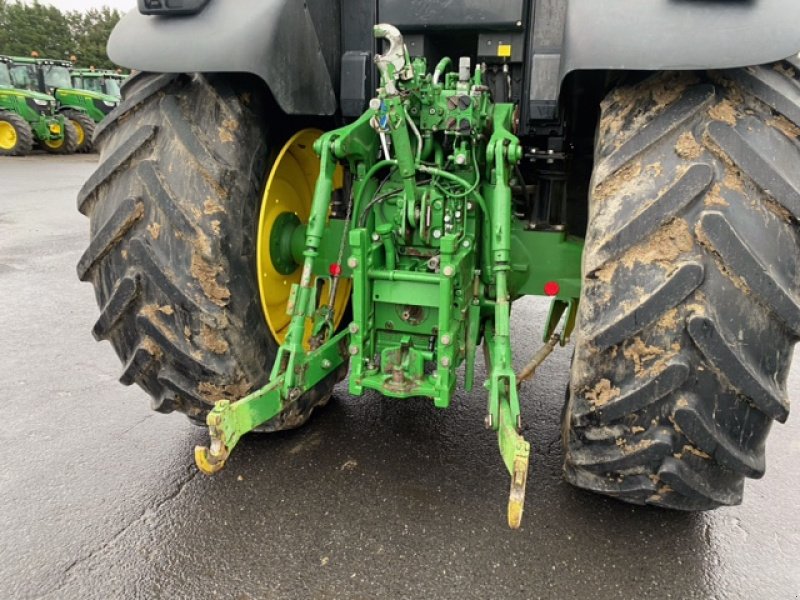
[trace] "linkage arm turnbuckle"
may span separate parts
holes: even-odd
[[[487,162],[494,165],[494,175],[495,185],[489,209],[491,214],[491,255],[496,291],[494,318],[487,326],[485,337],[490,365],[488,382],[489,394],[486,424],[497,432],[500,452],[511,478],[507,515],[509,527],[519,529],[522,517],[531,445],[521,436],[521,416],[515,375],[513,368],[510,335],[510,297],[507,278],[510,267],[511,243],[511,189],[509,183],[511,168],[521,160],[522,149],[518,140],[511,131],[513,105],[500,104],[495,107],[493,134],[487,147]]]

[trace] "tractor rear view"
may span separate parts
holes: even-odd
[[[78,195],[79,210],[91,219],[91,243],[77,266],[79,277],[94,284],[100,314],[92,333],[111,343],[123,362],[122,383],[141,385],[159,412],[180,411],[209,427],[210,444],[195,450],[196,465],[209,475],[221,469],[244,434],[298,427],[329,399],[336,383],[346,378],[351,395],[377,392],[392,399],[426,398],[446,410],[458,386],[473,389],[480,346],[486,367],[486,428],[494,433],[510,480],[508,524],[520,526],[531,448],[523,436],[525,381],[551,351],[574,338],[575,348],[562,424],[566,480],[579,487],[633,502],[690,511],[740,503],[745,478],[763,476],[765,443],[772,421],[788,418],[786,377],[800,329],[800,62],[800,4],[786,0],[740,3],[613,0],[501,0],[496,2],[401,0],[194,0],[172,10],[168,4],[139,0],[139,10],[121,20],[108,45],[112,60],[138,72],[124,84],[122,103],[96,130],[102,163]],[[510,315],[514,301],[529,294],[552,298],[541,350],[515,373]]]

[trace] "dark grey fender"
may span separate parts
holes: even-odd
[[[768,63],[787,58],[800,52],[800,0],[533,0],[533,27],[529,56],[531,81],[527,117],[534,120],[548,120],[556,117],[562,82],[570,72],[584,70],[693,70],[733,68]]]
[[[800,52],[800,0],[568,0],[564,47],[561,74],[584,69],[622,69],[641,70],[729,68],[768,63],[789,57]]]
[[[288,114],[334,114],[337,105],[331,77],[322,54],[318,37],[304,2],[296,0],[213,0],[199,14],[183,17],[143,16],[136,10],[129,12],[117,25],[108,41],[108,53],[113,62],[128,68],[156,72],[245,72],[257,75],[265,81],[281,108]]]

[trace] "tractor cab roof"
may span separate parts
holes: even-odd
[[[108,69],[82,68],[71,68],[71,73],[85,77],[107,77],[119,79],[123,79],[127,78],[128,74]]]
[[[72,68],[72,63],[69,61],[58,59],[54,59],[34,57],[12,56],[11,59],[14,63],[19,64],[51,65],[62,66],[68,68]]]
[[[95,100],[103,102],[118,102],[118,98],[104,93],[72,87],[71,81],[68,85],[51,85],[50,88],[58,88],[58,95],[69,94],[75,96],[83,96]],[[69,61],[45,58],[11,56],[10,59],[12,64],[17,66],[22,65],[33,65],[47,67],[62,67],[70,71],[73,71],[73,64]]]
[[[27,89],[15,87],[12,80],[9,78],[9,85],[7,85],[0,83],[0,87],[4,94],[11,94],[35,100],[50,102],[55,102],[55,98],[51,95]],[[5,65],[7,68],[14,63],[13,58],[5,55],[0,55],[0,65]]]

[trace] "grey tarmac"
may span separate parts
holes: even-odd
[[[332,402],[299,431],[248,437],[237,447],[225,471],[211,479],[196,473],[192,447],[207,440],[205,432],[180,415],[152,413],[145,392],[118,384],[121,367],[109,344],[95,344],[90,331],[97,314],[91,286],[78,282],[74,268],[87,242],[88,222],[75,208],[76,192],[95,166],[96,156],[35,156],[0,160],[0,396],[2,403],[0,490],[0,599],[219,598],[231,599],[326,598],[389,598],[800,599],[800,484],[800,418],[793,414],[786,425],[775,425],[767,445],[768,469],[763,480],[747,482],[744,505],[706,513],[688,514],[631,506],[573,489],[561,480],[560,417],[572,348],[558,349],[522,389],[523,413],[533,450],[523,528],[515,533],[504,524],[508,481],[492,434],[483,428],[485,394],[459,392],[450,410],[440,411],[424,400],[396,401],[372,394],[351,398],[340,385]],[[513,326],[515,357],[520,367],[538,349],[547,303],[528,299],[514,307]],[[792,401],[800,401],[800,359],[794,361],[789,388]]]

